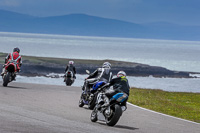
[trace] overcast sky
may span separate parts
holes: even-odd
[[[65,15],[73,13],[81,13],[96,16],[107,18],[110,18],[132,22],[139,23],[162,21],[180,24],[187,25],[200,25],[200,0],[0,0],[0,9],[22,13],[37,16],[50,16]]]

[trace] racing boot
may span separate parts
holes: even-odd
[[[4,72],[2,72],[1,75],[2,77],[4,74]]]
[[[1,76],[3,76],[5,72],[5,68],[3,68],[2,71]]]
[[[12,78],[13,81],[16,81],[16,73],[13,73]]]
[[[121,106],[122,111],[124,112],[127,108],[126,106]]]
[[[66,82],[66,74],[62,77],[64,77],[64,81],[62,82]]]

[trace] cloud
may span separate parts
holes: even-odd
[[[20,5],[21,1],[19,0],[0,0],[0,6],[12,7],[16,7]]]

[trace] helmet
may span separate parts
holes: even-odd
[[[102,66],[104,68],[110,68],[111,66],[112,65],[108,62],[104,62]]]
[[[73,65],[74,63],[74,61],[68,61],[70,62],[68,63]]]
[[[13,49],[13,52],[17,52],[20,53],[20,49],[17,47]]]
[[[124,71],[120,71],[117,73],[117,77],[120,77],[125,76],[126,78],[126,73]]]

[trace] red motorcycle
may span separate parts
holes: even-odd
[[[5,72],[2,76],[3,80],[3,86],[5,86],[5,88],[8,84],[10,82],[14,80],[17,72],[17,65],[16,67],[17,63],[15,60],[10,60],[12,61],[9,61],[5,67]]]

